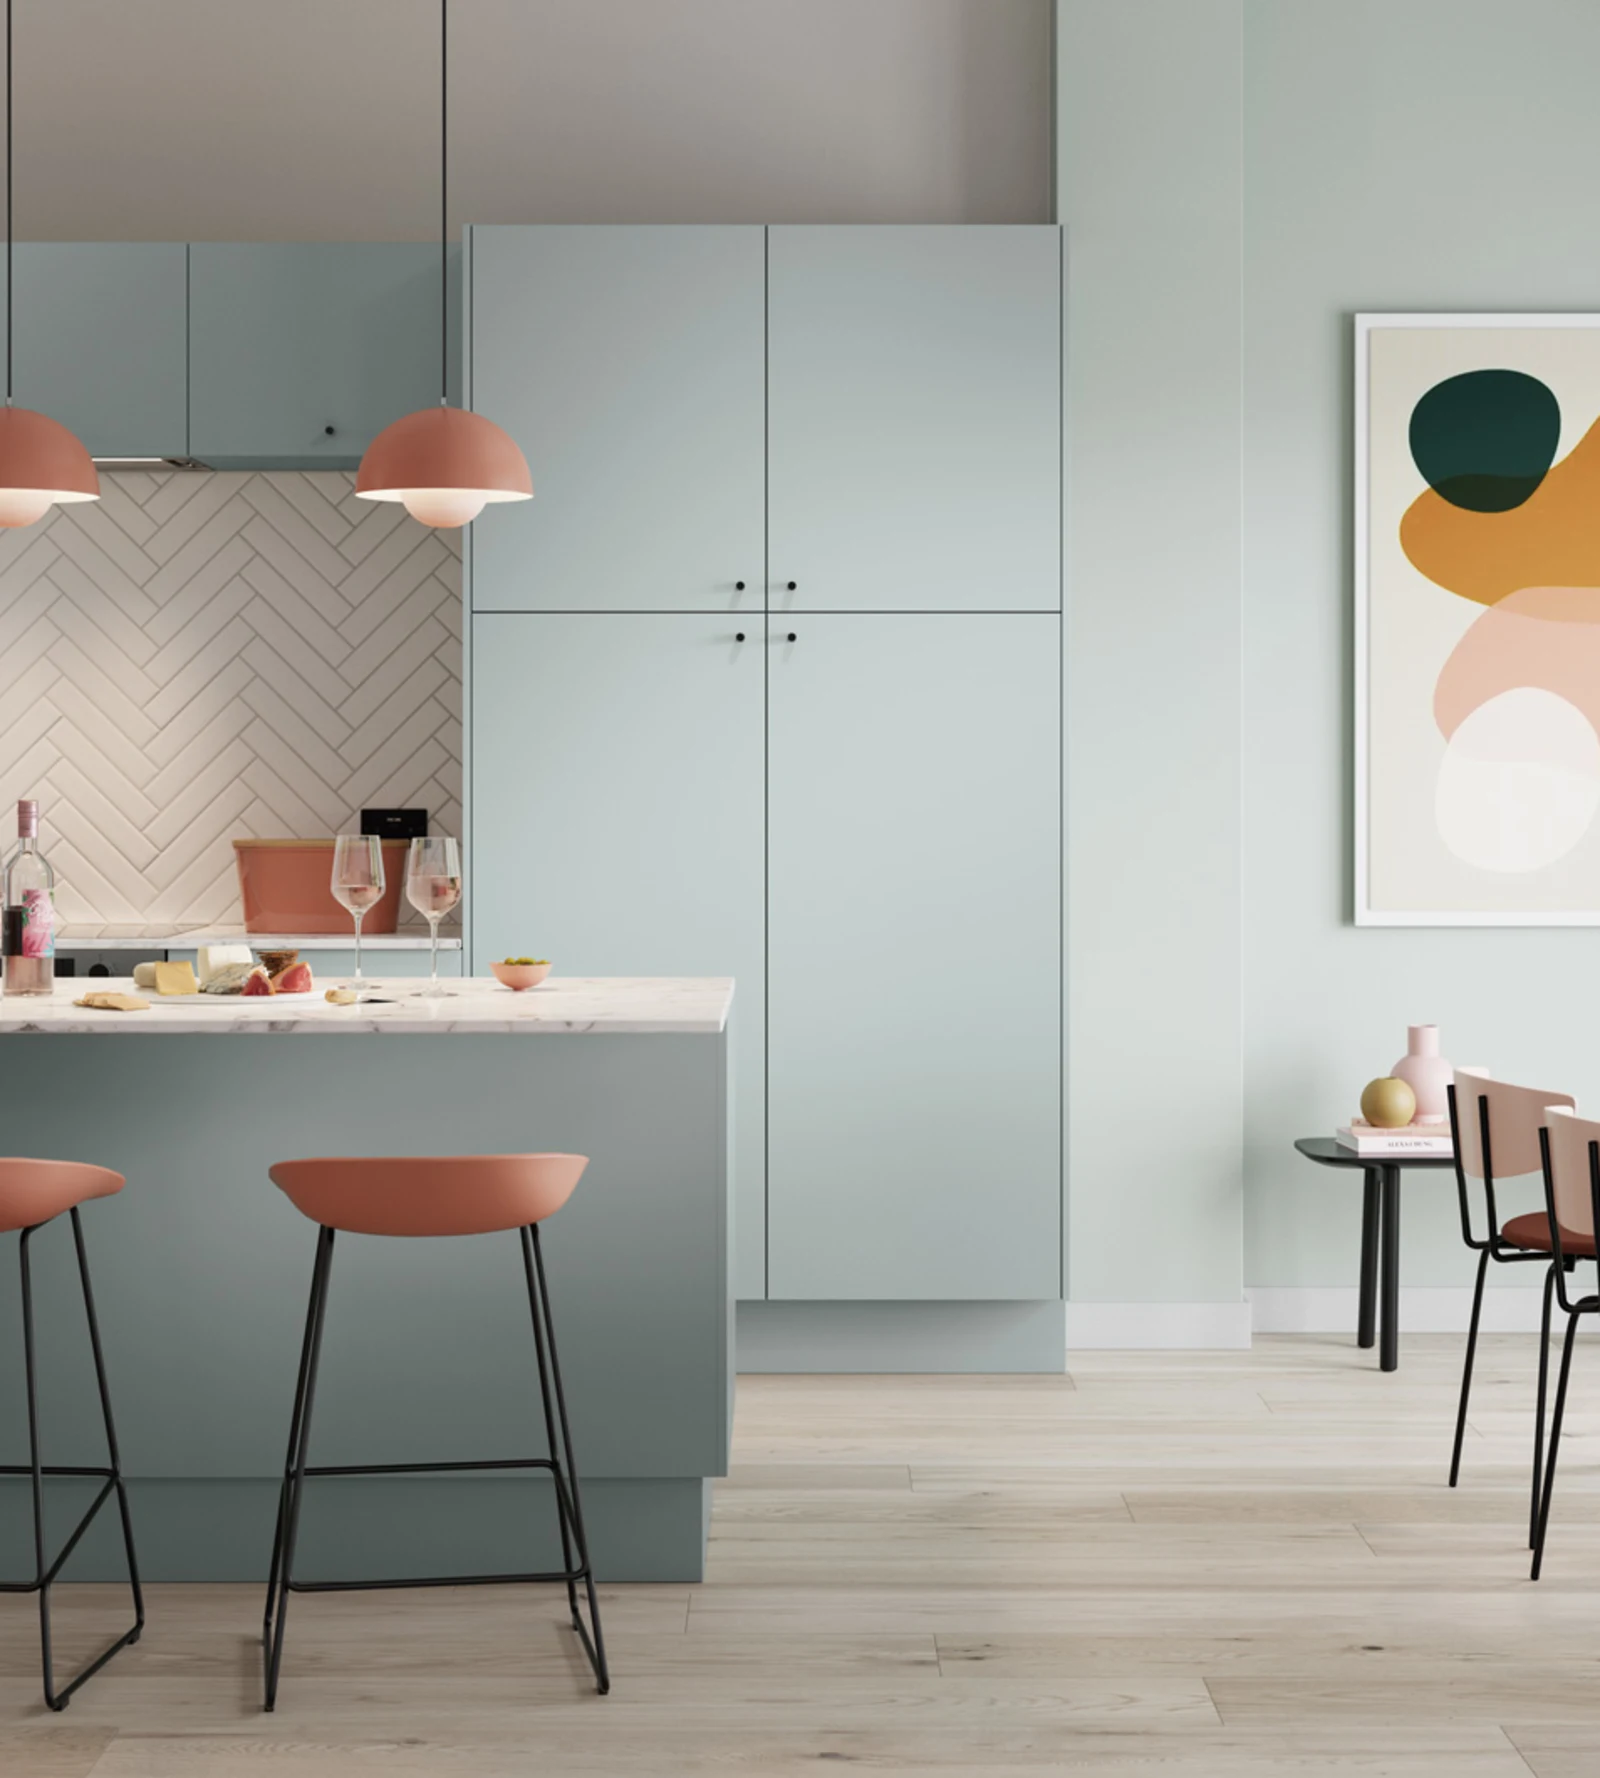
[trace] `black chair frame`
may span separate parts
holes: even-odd
[[[306,1461],[336,1231],[324,1225],[320,1229],[270,1566],[263,1630],[266,1711],[275,1710],[281,1665],[289,1594],[492,1584],[565,1583],[571,1620],[602,1696],[610,1691],[610,1679],[590,1559],[537,1224],[519,1229],[539,1373],[542,1407],[550,1456],[542,1458],[351,1466],[312,1466]],[[564,1566],[558,1570],[372,1580],[303,1581],[293,1578],[293,1567],[305,1481],[314,1478],[449,1473],[503,1470],[548,1471],[553,1479]],[[577,1585],[584,1585],[592,1634],[578,1608]]]
[[[1540,1510],[1553,1293],[1558,1269],[1572,1270],[1573,1261],[1556,1253],[1519,1248],[1504,1241],[1496,1199],[1488,1100],[1479,1096],[1477,1106],[1488,1234],[1480,1240],[1473,1232],[1469,1182],[1463,1164],[1457,1091],[1451,1082],[1447,1094],[1463,1241],[1479,1254],[1448,1482],[1452,1489],[1458,1485],[1488,1263],[1543,1263],[1548,1267],[1543,1291],[1538,1380],[1531,1481],[1528,1542],[1531,1549],[1537,1541]]]
[[[1540,1129],[1540,1140],[1547,1206],[1558,1265],[1553,1267],[1561,1309],[1568,1317],[1551,1425],[1549,1450],[1531,1565],[1531,1579],[1538,1580],[1541,1574],[1575,1335],[1582,1315],[1600,1313],[1600,1293],[1570,1298],[1565,1281],[1577,1260],[1562,1253],[1560,1224],[1557,1219],[1548,1129]],[[1600,1143],[1591,1140],[1588,1145],[1592,1218],[1594,1227],[1600,1235]]]
[[[145,1624],[145,1610],[127,1500],[79,1211],[73,1206],[70,1216],[109,1458],[106,1466],[47,1465],[41,1461],[31,1254],[32,1239],[47,1223],[35,1224],[20,1231],[19,1258],[26,1396],[29,1434],[29,1464],[0,1466],[0,1477],[30,1478],[32,1503],[34,1571],[29,1580],[0,1583],[0,1594],[38,1594],[39,1604],[43,1691],[49,1709],[61,1712],[77,1690],[123,1648],[138,1642]],[[51,1616],[51,1589],[101,1508],[114,1493],[118,1504],[136,1622],[59,1689],[55,1684]],[[99,1479],[103,1484],[56,1556],[47,1562],[45,1551],[44,1479],[61,1477]]]

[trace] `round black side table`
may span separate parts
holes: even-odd
[[[1398,1321],[1400,1222],[1400,1175],[1403,1168],[1454,1169],[1454,1157],[1427,1155],[1361,1156],[1330,1137],[1297,1138],[1295,1148],[1310,1160],[1327,1167],[1361,1170],[1364,1178],[1357,1345],[1369,1349],[1374,1343],[1375,1308],[1379,1300],[1380,1248],[1381,1252],[1381,1312],[1378,1317],[1381,1371],[1392,1372],[1398,1368]]]

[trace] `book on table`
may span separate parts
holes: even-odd
[[[1356,1118],[1336,1131],[1336,1141],[1357,1156],[1374,1158],[1405,1156],[1450,1158],[1454,1153],[1449,1124],[1414,1124],[1398,1128],[1381,1128]]]

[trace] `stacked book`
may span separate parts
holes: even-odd
[[[1398,1128],[1383,1128],[1372,1125],[1358,1117],[1336,1131],[1338,1145],[1361,1157],[1384,1157],[1405,1156],[1450,1158],[1454,1151],[1448,1123],[1414,1124]]]

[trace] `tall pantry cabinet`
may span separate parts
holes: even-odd
[[[484,513],[470,539],[469,780],[472,966],[535,945],[566,973],[735,975],[737,1294],[795,1301],[1038,1300],[1061,1294],[1061,237],[1054,227],[552,227],[472,229],[467,249],[469,395],[519,439],[534,471],[535,501]]]

